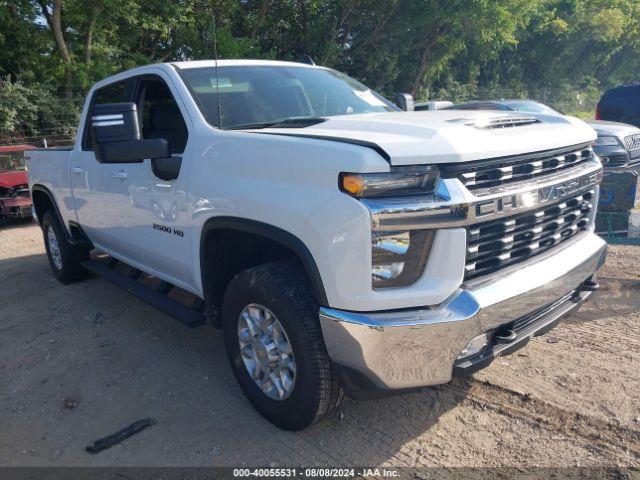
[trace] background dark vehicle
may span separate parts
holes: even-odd
[[[442,109],[465,110],[489,110],[512,111],[551,115],[564,115],[562,112],[542,103],[530,100],[515,99],[511,100],[496,100],[474,101],[456,104]]]
[[[596,109],[596,119],[613,121],[631,124],[640,127],[640,84],[629,85],[616,87],[605,92],[599,102]]]
[[[598,137],[593,146],[595,152],[600,157],[605,169],[636,168],[640,167],[640,129],[629,124],[614,122],[596,120],[586,122],[598,132]]]

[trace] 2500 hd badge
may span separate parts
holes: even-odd
[[[173,228],[155,223],[153,223],[153,229],[156,230],[171,234],[172,233],[180,237],[184,237],[184,233],[183,231],[179,229]]]

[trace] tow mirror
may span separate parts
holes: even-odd
[[[414,100],[411,94],[405,93],[398,93],[395,98],[397,106],[401,109],[405,111],[414,111],[415,109]]]
[[[140,162],[147,158],[162,158],[170,156],[168,141],[164,139],[141,139],[140,129],[138,121],[136,104],[131,102],[98,105],[94,106],[91,115],[91,126],[93,134],[94,152],[98,161],[102,163],[135,163]]]

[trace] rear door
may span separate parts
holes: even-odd
[[[91,113],[95,105],[111,103],[127,102],[132,100],[134,82],[132,78],[107,85],[96,90],[91,99],[85,122],[79,147],[72,151],[70,165],[70,175],[72,190],[72,196],[76,212],[76,219],[98,248],[110,251],[118,251],[119,238],[120,234],[117,227],[117,220],[120,216],[115,208],[119,194],[123,191],[124,185],[116,178],[123,165],[102,163],[98,162],[95,156],[91,126]]]

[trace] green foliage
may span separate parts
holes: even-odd
[[[30,137],[46,137],[69,136],[73,134],[80,112],[77,101],[61,101],[56,95],[46,88],[35,85],[28,87],[20,82],[14,82],[9,79],[0,80],[0,134],[5,134],[11,132],[13,136]]]
[[[0,131],[12,132],[20,129],[24,123],[29,124],[35,124],[38,118],[37,109],[31,101],[33,96],[33,92],[19,83],[14,84],[7,80],[3,82],[0,91]]]
[[[209,0],[61,0],[62,38],[71,58],[65,60],[44,12],[53,13],[56,2],[52,0],[0,0],[0,78],[20,79],[20,86],[1,94],[3,99],[26,85],[44,86],[47,92],[65,91],[65,99],[81,95],[97,80],[114,73],[143,64],[176,60],[213,58],[216,45],[220,58],[271,58],[294,60],[307,53],[319,63],[342,70],[389,96],[398,91],[410,91],[420,100],[439,97],[457,100],[503,97],[533,97],[569,111],[592,111],[602,89],[635,80],[640,66],[640,2],[633,0]],[[15,122],[9,113],[3,113],[4,122]],[[23,115],[32,115],[27,105]]]
[[[20,76],[28,81],[38,81],[47,69],[41,57],[49,50],[51,44],[48,32],[36,22],[38,12],[33,2],[23,1],[6,1],[0,0],[0,78],[10,75],[15,76]]]

